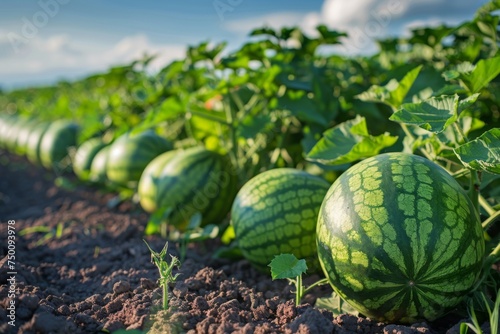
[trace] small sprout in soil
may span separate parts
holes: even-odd
[[[52,228],[47,226],[34,226],[25,228],[20,231],[19,235],[24,236],[36,233],[44,233],[44,236],[36,242],[36,246],[39,246],[43,244],[48,242],[52,238],[60,239],[62,236],[65,228],[64,223],[61,222],[57,224],[56,228]]]
[[[163,289],[163,305],[162,303],[163,310],[167,310],[169,302],[168,296],[169,292],[169,284],[175,282],[180,273],[174,275],[172,274],[174,267],[180,268],[181,263],[177,257],[171,255],[171,261],[169,264],[165,259],[167,254],[168,244],[168,240],[165,244],[163,248],[160,253],[153,251],[147,242],[144,240],[147,246],[151,253],[151,257],[152,261],[157,267],[159,271],[160,276],[159,280],[159,284]]]
[[[307,270],[307,265],[305,259],[298,259],[292,254],[281,254],[274,257],[270,264],[272,279],[287,279],[290,283],[295,285],[295,296],[296,294],[295,302],[296,306],[300,305],[302,299],[306,292],[316,286],[322,285],[328,283],[326,278],[319,280],[306,288],[302,283],[302,276]]]

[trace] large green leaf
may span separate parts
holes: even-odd
[[[422,66],[419,66],[407,73],[401,81],[391,80],[384,86],[372,85],[368,91],[362,93],[356,96],[359,99],[363,101],[378,102],[384,103],[394,108],[399,108],[403,102],[405,98],[420,72]]]
[[[304,91],[298,91],[288,90],[288,92],[284,95],[278,99],[278,107],[285,110],[289,110],[293,116],[304,122],[310,123],[310,122],[318,124],[323,126],[326,128],[329,122],[321,112],[313,99],[308,96]]]
[[[473,71],[467,74],[463,74],[460,76],[462,80],[469,90],[473,93],[477,93],[499,74],[500,74],[500,56],[493,58],[480,60],[476,65]]]
[[[320,140],[307,155],[307,160],[316,161],[328,165],[338,165],[352,162],[376,155],[383,149],[391,146],[395,144],[398,137],[387,133],[377,136],[371,136],[368,132],[365,118],[358,115],[355,119],[350,120],[340,124],[335,127],[324,132],[323,136]]]
[[[441,132],[452,123],[456,121],[458,115],[459,99],[458,95],[448,96],[444,95],[437,97],[433,97],[427,100],[420,102],[403,104],[400,109],[395,112],[389,119],[401,123],[416,125],[426,130],[437,133]]]
[[[494,128],[484,133],[476,139],[460,146],[454,150],[454,152],[463,164],[470,169],[481,171],[486,171],[491,173],[500,174],[500,128]]]

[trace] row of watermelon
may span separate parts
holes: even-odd
[[[41,165],[48,169],[59,169],[71,166],[76,176],[83,181],[98,183],[109,183],[113,185],[138,191],[141,205],[147,212],[154,212],[167,206],[174,210],[169,219],[170,224],[182,229],[193,214],[200,212],[203,217],[203,224],[220,222],[228,212],[237,189],[236,174],[225,157],[202,147],[194,147],[184,150],[173,150],[172,143],[150,130],[136,134],[127,133],[119,137],[111,144],[105,143],[102,138],[93,138],[84,142],[71,154],[71,148],[76,147],[79,125],[68,121],[42,122],[14,117],[0,117],[0,147],[20,155],[25,155],[33,163]]]
[[[282,253],[292,253],[299,258],[306,258],[310,268],[321,268],[337,293],[365,314],[381,320],[410,322],[422,319],[433,320],[456,305],[474,285],[480,272],[485,250],[481,224],[476,211],[467,195],[457,182],[439,166],[421,157],[400,153],[380,155],[357,164],[340,176],[331,187],[325,180],[302,171],[284,168],[267,171],[256,176],[237,191],[237,175],[226,157],[201,147],[175,151],[172,144],[152,131],[136,134],[125,133],[108,146],[98,138],[91,139],[79,146],[72,158],[74,172],[81,179],[96,182],[108,181],[126,187],[137,189],[141,205],[148,213],[170,208],[169,223],[180,229],[184,228],[191,216],[197,212],[202,214],[204,224],[220,222],[231,209],[231,220],[239,246],[244,256],[258,268],[264,270],[275,255]],[[78,126],[70,122],[58,121],[50,124],[0,118],[0,146],[20,154],[26,154],[30,160],[50,168],[63,162],[70,146],[75,146]]]

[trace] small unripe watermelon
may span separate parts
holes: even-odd
[[[26,156],[30,162],[37,165],[41,164],[40,147],[41,141],[45,133],[48,129],[52,123],[47,122],[43,122],[34,127],[28,137],[26,144]]]
[[[351,167],[336,180],[326,195],[319,214],[317,229],[318,254],[324,272],[334,289],[340,296],[366,316],[383,321],[415,322],[425,319],[431,321],[441,316],[458,304],[471,289],[476,281],[481,270],[485,249],[482,227],[477,213],[470,199],[458,183],[440,166],[422,157],[403,153],[388,153],[369,158]]]
[[[186,227],[191,217],[198,211],[202,216],[202,225],[220,223],[229,211],[237,189],[237,182],[236,175],[230,162],[227,157],[201,147],[194,147],[184,150],[177,150],[164,153],[153,160],[145,169],[138,186],[138,193],[141,205],[146,211],[151,212],[161,209],[171,208],[173,210],[168,220],[170,224],[181,230]]]
[[[41,140],[39,147],[41,163],[45,168],[50,169],[58,166],[62,160],[68,156],[68,149],[71,147],[76,145],[79,126],[71,121],[65,120],[57,120],[50,124],[48,128],[44,133],[40,140]]]
[[[81,144],[76,151],[73,162],[73,170],[75,174],[80,180],[85,181],[89,180],[90,174],[90,170],[92,162],[96,154],[106,145],[101,138],[91,138]]]
[[[97,183],[103,183],[107,180],[106,173],[109,151],[111,146],[107,145],[99,150],[94,157],[91,164],[89,175],[89,181]]]
[[[269,270],[268,265],[273,259],[275,255],[282,253],[291,253],[300,259],[306,259],[309,268],[314,271],[319,268],[316,247],[316,224],[319,210],[324,197],[331,185],[325,180],[302,171],[290,168],[279,168],[264,172],[256,176],[246,183],[238,193],[234,201],[231,212],[231,221],[234,228],[236,239],[244,257],[258,269],[264,271]]]
[[[132,188],[135,188],[145,167],[156,157],[164,152],[172,149],[172,145],[169,141],[150,130],[137,134],[133,134],[127,133],[119,137],[111,146],[109,150],[109,155],[107,163],[107,178],[113,183]]]

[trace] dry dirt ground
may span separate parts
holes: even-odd
[[[65,176],[77,187],[72,191],[54,185],[55,174],[29,164],[26,160],[0,151],[0,234],[1,240],[0,275],[0,333],[108,333],[126,329],[140,333],[147,331],[161,333],[416,333],[457,333],[459,318],[450,316],[436,323],[421,323],[408,326],[378,323],[364,318],[347,315],[333,316],[331,312],[313,307],[316,297],[331,294],[330,286],[318,287],[306,296],[302,305],[295,308],[290,285],[285,281],[272,281],[269,276],[256,271],[245,260],[233,261],[212,258],[212,251],[218,247],[217,240],[189,246],[186,259],[179,270],[180,276],[171,288],[170,312],[160,312],[161,290],[157,284],[158,272],[150,260],[150,253],[143,241],[144,237],[153,248],[160,251],[165,241],[158,237],[145,237],[143,232],[148,216],[129,200],[110,209],[107,204],[115,196],[78,183],[72,175]],[[15,220],[15,326],[9,325],[9,288],[13,286],[7,263],[7,220]],[[22,230],[36,226],[44,231],[24,234]],[[171,243],[168,250],[173,256],[177,254],[176,243]],[[319,277],[308,277],[306,282],[312,282]]]

